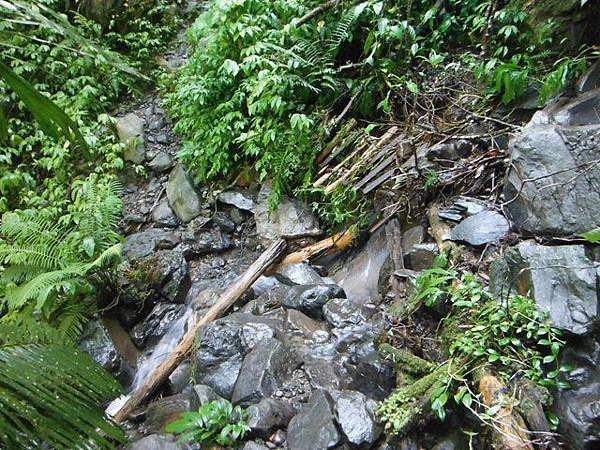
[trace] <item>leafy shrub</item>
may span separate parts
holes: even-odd
[[[479,368],[487,366],[506,382],[517,376],[523,376],[542,386],[549,387],[564,386],[558,380],[559,371],[566,370],[559,365],[559,354],[564,344],[560,331],[551,326],[546,314],[537,310],[532,299],[516,295],[495,299],[471,273],[460,274],[453,270],[438,267],[423,272],[417,280],[415,297],[431,307],[439,302],[447,302],[452,309],[443,322],[442,341],[450,357],[449,362],[441,366],[442,372],[432,372],[431,389],[426,393],[430,397],[431,409],[443,420],[450,404],[469,409],[484,421],[491,420],[495,411],[476,411],[483,406],[472,388],[469,379]],[[409,417],[414,413],[410,394],[412,387],[410,385],[395,392],[380,405],[379,412],[388,429],[393,432],[401,432]]]
[[[165,430],[179,435],[179,441],[188,442],[193,442],[210,445],[215,444],[223,446],[230,446],[241,440],[250,429],[245,421],[245,411],[239,406],[233,407],[230,402],[223,400],[217,400],[202,405],[197,412],[189,412],[183,413],[181,419],[168,425]]]

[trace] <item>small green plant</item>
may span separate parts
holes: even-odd
[[[544,387],[565,387],[564,383],[558,380],[559,373],[567,369],[559,365],[559,354],[564,344],[560,331],[552,327],[546,315],[538,310],[531,298],[515,295],[495,299],[491,294],[473,274],[445,268],[442,263],[437,267],[424,271],[416,281],[415,299],[430,307],[442,301],[452,308],[443,322],[441,342],[449,357],[448,361],[413,384],[401,388],[382,403],[379,412],[389,430],[395,433],[402,433],[413,418],[428,406],[443,421],[449,405],[463,406],[473,412],[485,423],[492,421],[497,409],[484,408],[473,386],[473,377],[479,369],[485,367],[505,382],[518,377],[525,377]]]
[[[581,237],[591,243],[599,243],[600,241],[600,228],[596,228],[596,229],[589,231],[585,233],[581,234]]]
[[[185,412],[180,419],[170,424],[166,428],[167,432],[175,433],[179,435],[179,441],[184,442],[192,442],[211,445],[216,444],[224,446],[228,446],[233,445],[241,440],[250,429],[245,421],[246,413],[240,406],[233,407],[231,403],[225,400],[217,400],[202,405],[197,412]]]

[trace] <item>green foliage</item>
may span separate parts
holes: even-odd
[[[120,238],[114,230],[121,210],[118,185],[116,181],[104,186],[89,182],[75,187],[73,193],[74,201],[70,216],[65,216],[62,223],[44,210],[15,213],[5,213],[0,224],[0,262],[4,267],[0,279],[2,291],[1,305],[9,312],[19,310],[29,302],[34,301],[36,310],[55,310],[65,298],[89,295],[94,290],[89,276],[108,268],[120,255]]]
[[[70,11],[62,12],[64,2],[57,0],[27,1],[0,3],[0,58],[4,65],[0,78],[0,109],[4,110],[0,117],[0,135],[4,136],[0,158],[0,212],[50,205],[54,208],[64,208],[68,203],[70,186],[73,180],[84,179],[91,174],[110,174],[123,167],[122,146],[111,132],[111,123],[105,112],[121,95],[131,92],[134,86],[143,86],[145,77],[133,67],[147,67],[149,60],[130,59],[111,50],[113,46],[123,50],[112,37],[102,36],[100,26]],[[166,41],[173,35],[162,29],[156,33]]]
[[[166,426],[166,432],[175,433],[179,435],[179,441],[186,442],[192,442],[209,445],[217,444],[223,446],[231,446],[242,440],[245,435],[250,429],[245,420],[246,412],[239,406],[233,407],[230,402],[223,400],[218,400],[207,403],[201,406],[197,412],[189,412],[183,413],[182,418]]]
[[[596,243],[600,242],[600,227],[585,233],[581,234],[581,237],[585,239],[591,243]]]
[[[120,394],[120,385],[107,373],[86,355],[60,342],[52,327],[26,336],[22,327],[3,324],[0,328],[0,445],[4,448],[37,448],[45,445],[58,449],[75,449],[95,447],[109,449],[117,448],[117,443],[125,442],[125,436],[119,428],[107,420],[98,405]]]
[[[441,302],[448,304],[451,309],[444,321],[441,341],[450,358],[452,370],[448,368],[438,375],[427,394],[431,402],[430,407],[442,421],[446,415],[446,410],[451,403],[472,410],[483,420],[490,420],[496,411],[481,411],[481,406],[468,378],[477,368],[487,366],[506,382],[517,376],[523,376],[542,386],[548,387],[565,386],[558,379],[559,371],[566,370],[559,365],[559,354],[564,344],[559,331],[551,326],[546,314],[539,312],[531,299],[517,295],[500,298],[494,298],[475,276],[469,273],[460,274],[455,270],[437,267],[425,271],[417,278],[415,297],[429,307]],[[402,432],[405,422],[401,419],[410,416],[412,397],[405,395],[410,386],[387,398],[379,411],[391,432]]]

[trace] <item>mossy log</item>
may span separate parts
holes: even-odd
[[[399,370],[412,375],[417,375],[432,371],[433,366],[435,365],[415,355],[409,351],[401,348],[396,348],[389,344],[385,343],[379,346],[379,351],[384,355],[392,358]]]

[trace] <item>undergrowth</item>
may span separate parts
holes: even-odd
[[[496,414],[501,406],[484,405],[477,387],[477,380],[483,370],[491,372],[508,386],[524,377],[541,386],[549,388],[564,387],[564,382],[558,380],[559,373],[567,368],[560,366],[559,355],[564,343],[560,331],[552,327],[546,314],[540,312],[530,298],[518,295],[509,295],[496,299],[472,273],[462,273],[441,267],[436,267],[423,272],[417,279],[414,299],[428,307],[445,304],[450,310],[441,323],[440,343],[449,359],[430,373],[434,375],[424,390],[416,391],[425,397],[422,406],[427,405],[442,421],[446,416],[448,409],[465,408],[487,425],[493,426]],[[379,413],[390,433],[403,433],[415,413],[415,386],[431,375],[426,375],[423,379],[400,387],[380,405]]]
[[[305,192],[314,174],[314,159],[332,131],[330,127],[350,98],[354,100],[347,114],[367,120],[385,117],[408,121],[418,109],[436,109],[439,86],[429,86],[429,80],[454,69],[468,77],[457,81],[458,89],[470,84],[473,93],[486,92],[478,103],[497,101],[511,103],[530,90],[538,92],[540,105],[566,87],[586,66],[587,50],[570,49],[563,41],[561,22],[555,19],[533,24],[520,1],[452,0],[435,4],[422,0],[343,2],[319,14],[307,22],[298,24],[297,20],[319,1],[212,0],[188,33],[192,49],[188,62],[168,85],[167,105],[177,121],[176,130],[184,137],[184,147],[179,156],[194,173],[198,181],[233,175],[247,163],[257,168],[258,179],[273,178],[272,207],[284,193]],[[339,221],[344,214],[334,210],[340,196],[337,192],[334,198],[321,197],[320,202],[335,207],[322,215],[328,220]]]

